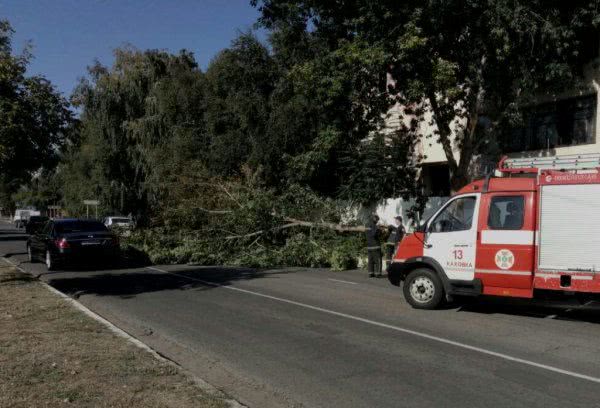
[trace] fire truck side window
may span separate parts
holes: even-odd
[[[471,196],[459,198],[453,201],[442,210],[435,218],[430,225],[429,231],[434,233],[445,232],[463,231],[471,229],[476,201],[476,198]]]
[[[488,226],[490,229],[503,230],[519,230],[522,228],[524,220],[524,196],[495,196],[497,197],[492,197],[490,207],[488,219]]]

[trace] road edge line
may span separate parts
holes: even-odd
[[[165,357],[148,345],[132,335],[115,325],[100,315],[96,313],[78,301],[59,291],[13,262],[5,257],[1,257],[5,262],[21,272],[34,277],[40,284],[52,293],[56,294],[64,301],[83,313],[101,324],[114,334],[128,341],[139,348],[147,352],[160,362],[165,363],[176,368],[185,375],[191,378],[196,385],[204,391],[213,396],[223,398],[226,403],[232,408],[247,408],[246,406],[226,395],[221,391],[209,383],[190,372],[174,361]]]

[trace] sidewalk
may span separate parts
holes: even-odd
[[[82,313],[56,294],[52,293],[36,280],[1,261],[0,266],[0,407],[76,406],[81,407],[223,407],[229,406],[223,397],[205,391],[172,364],[158,360],[148,352],[117,336],[98,322]]]

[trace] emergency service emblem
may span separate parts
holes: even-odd
[[[510,250],[506,249],[501,249],[496,253],[495,258],[495,262],[498,268],[505,270],[511,268],[514,264],[515,259],[513,254]]]

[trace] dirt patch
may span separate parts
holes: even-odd
[[[35,280],[9,266],[0,264],[0,407],[13,407],[75,406],[82,407],[227,407],[226,401],[199,388],[193,381],[174,366],[158,360],[148,353],[114,334],[102,325],[74,308],[58,296],[50,292]]]

